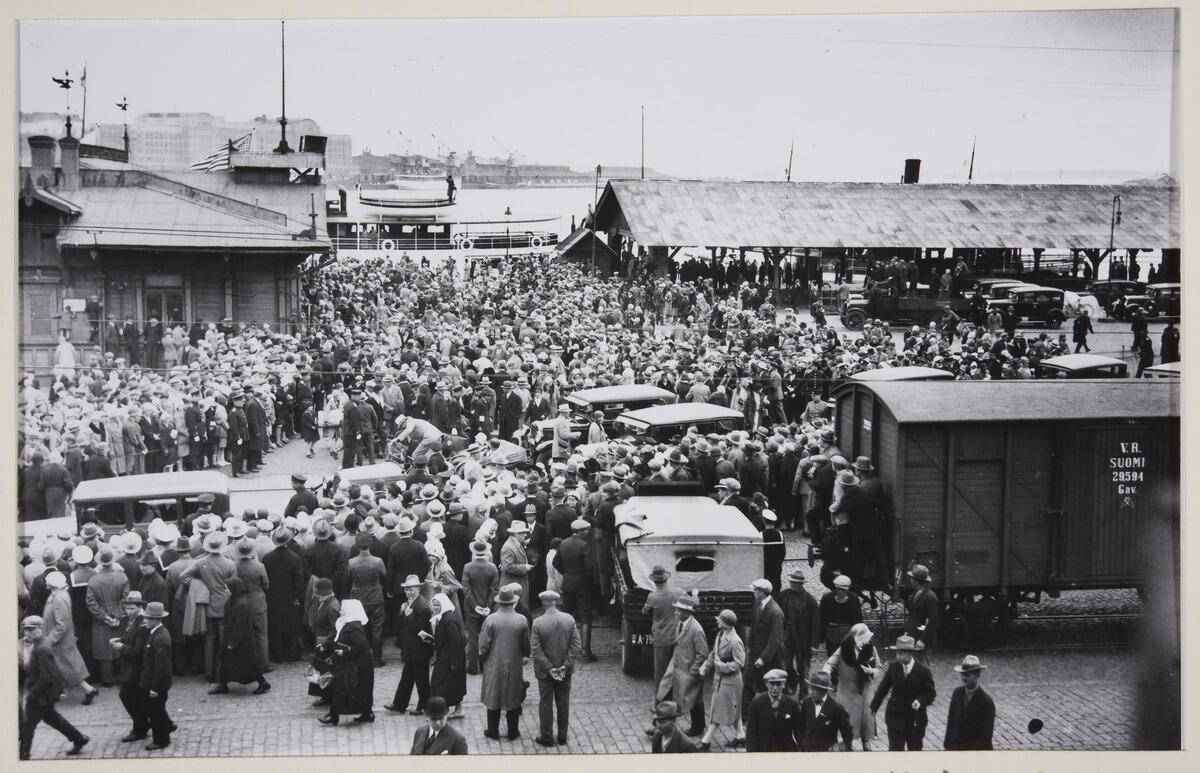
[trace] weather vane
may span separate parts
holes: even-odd
[[[66,128],[67,136],[71,137],[70,98],[70,91],[73,81],[69,75],[69,70],[66,70],[62,79],[56,78],[52,76],[52,81],[59,85],[63,89],[67,90],[67,105]]]

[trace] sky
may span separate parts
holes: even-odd
[[[515,155],[524,162],[566,164],[582,172],[598,164],[638,166],[642,154],[641,115],[645,110],[645,166],[664,174],[690,178],[784,179],[792,146],[792,180],[898,181],[906,158],[922,158],[922,182],[966,182],[974,142],[976,182],[1114,182],[1175,172],[1171,135],[1177,74],[1175,16],[1172,10],[743,17],[453,20],[296,20],[287,22],[287,114],[316,120],[324,132],[353,135],[353,151]],[[115,103],[126,97],[130,112],[210,112],[233,121],[280,113],[280,25],[277,21],[28,21],[20,24],[20,110],[64,111],[66,93],[49,79],[88,68],[88,122],[122,120]],[[78,113],[80,92],[71,90],[72,110]]]

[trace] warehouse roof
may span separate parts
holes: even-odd
[[[1180,247],[1179,188],[1172,185],[1052,185],[735,182],[684,180],[611,180],[598,204],[597,219],[601,230],[617,227],[643,246],[878,248],[899,247],[1108,249],[1114,196],[1121,196],[1122,218],[1112,237],[1114,248],[1160,249]]]
[[[1180,417],[1180,390],[1178,381],[1129,379],[1065,380],[1029,380],[884,382],[857,382],[856,387],[870,389],[895,417],[899,423],[958,423],[1004,421],[1064,421],[1098,419],[1131,419]]]

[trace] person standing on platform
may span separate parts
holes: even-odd
[[[922,644],[918,657],[923,664],[932,668],[933,664],[933,650],[936,645],[940,619],[940,600],[931,587],[931,578],[928,568],[917,563],[907,573],[915,588],[906,603],[906,634]]]
[[[140,683],[143,690],[153,741],[145,747],[149,752],[167,748],[170,744],[170,734],[177,728],[169,717],[166,706],[169,691],[173,682],[171,637],[164,625],[167,612],[161,603],[149,602],[142,614],[148,633],[145,644]]]
[[[502,588],[495,598],[498,608],[484,620],[479,637],[479,651],[483,672],[481,700],[487,711],[487,726],[484,732],[485,737],[499,741],[499,724],[501,711],[505,712],[508,740],[520,739],[519,722],[525,690],[523,675],[523,658],[530,656],[531,646],[529,625],[524,616],[516,613],[517,594],[510,590]]]
[[[531,636],[531,654],[539,687],[539,735],[535,741],[543,746],[565,745],[568,741],[569,709],[572,676],[575,662],[582,648],[580,635],[572,616],[559,610],[560,594],[551,589],[538,594],[545,612],[533,622]],[[551,736],[555,709],[557,710],[557,736]]]
[[[888,735],[889,751],[919,751],[923,749],[923,741],[927,723],[927,708],[936,697],[936,689],[933,676],[928,667],[915,661],[914,654],[922,649],[919,643],[910,636],[900,635],[892,648],[896,653],[896,659],[887,667],[871,701],[870,708],[874,715],[885,698],[889,698],[885,713],[885,722]]]
[[[982,671],[986,668],[975,655],[967,654],[959,665],[952,669],[960,675],[962,684],[953,691],[949,707],[943,748],[948,751],[992,750],[995,713],[995,705],[990,695],[979,686]]]
[[[676,640],[676,633],[678,625],[674,606],[681,594],[667,586],[671,574],[661,566],[654,566],[648,576],[656,587],[649,594],[641,612],[651,618],[651,636],[653,648],[653,671],[656,688],[656,702],[665,699],[665,695],[669,690],[669,685],[662,679],[671,664]]]
[[[408,712],[413,715],[422,715],[429,695],[429,661],[432,655],[430,619],[432,615],[429,603],[421,593],[422,583],[416,575],[409,575],[402,586],[407,600],[400,607],[400,643],[403,668],[392,702],[384,706],[386,710],[403,713],[407,709],[414,685],[417,692],[417,705]]]

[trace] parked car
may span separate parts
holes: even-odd
[[[566,395],[564,402],[571,407],[570,419],[573,430],[585,437],[594,412],[599,410],[604,412],[603,426],[608,434],[612,435],[616,418],[621,414],[628,411],[676,402],[676,393],[648,384],[634,384],[599,387],[579,390]],[[552,440],[552,418],[535,422],[540,443]]]
[[[1150,317],[1179,317],[1181,302],[1181,283],[1156,283],[1146,285],[1144,293],[1136,295],[1132,294],[1125,296],[1124,319],[1131,319],[1137,309],[1141,309]]]
[[[844,303],[840,316],[841,323],[850,330],[860,330],[869,318],[899,323],[925,325],[940,318],[946,308],[951,308],[958,316],[970,315],[970,300],[965,298],[932,298],[926,295],[908,295],[898,296],[885,291],[869,293],[866,297],[851,297]]]
[[[996,290],[1001,288],[1029,284],[1027,281],[1011,277],[984,277],[979,279],[973,280],[968,284],[968,290],[989,299],[993,297]]]
[[[615,509],[617,536],[613,574],[622,611],[621,626],[621,659],[623,672],[633,674],[652,646],[650,634],[651,619],[641,612],[649,593],[655,586],[648,576],[655,566],[661,566],[671,573],[671,589],[697,595],[696,618],[710,636],[715,630],[715,619],[722,609],[732,609],[741,621],[750,621],[755,601],[749,584],[763,575],[763,546],[761,534],[737,508],[717,504],[715,500],[701,496],[647,496],[640,493]]]
[[[98,523],[107,535],[129,530],[137,531],[144,536],[150,522],[156,517],[167,523],[178,523],[198,510],[197,496],[207,493],[214,495],[213,512],[220,514],[230,510],[229,477],[215,471],[191,471],[132,475],[83,481],[73,491],[76,529],[86,522]]]
[[[864,371],[849,376],[852,380],[865,382],[878,381],[884,381],[919,380],[923,381],[936,380],[952,380],[956,377],[952,372],[940,369],[922,366],[904,366],[900,367],[877,368]]]
[[[1101,355],[1085,353],[1063,355],[1043,360],[1037,366],[1037,378],[1048,378],[1094,379],[1099,378],[1128,378],[1128,364],[1122,360]]]
[[[1140,295],[1145,292],[1146,284],[1130,280],[1114,279],[1107,279],[1103,280],[1093,280],[1089,292],[1095,297],[1102,308],[1108,311],[1113,302],[1122,297],[1129,295]]]
[[[1001,297],[989,302],[989,308],[998,308],[1006,317],[1006,322],[1018,324],[1026,321],[1044,324],[1048,328],[1054,329],[1060,327],[1066,319],[1064,291],[1060,289],[1029,285],[1005,288]]]
[[[1144,377],[1158,379],[1180,379],[1182,374],[1182,362],[1178,362],[1166,363],[1146,368],[1143,373]]]
[[[624,413],[617,418],[616,423],[620,431],[637,436],[648,436],[659,442],[669,441],[673,436],[685,434],[694,426],[700,434],[723,433],[744,429],[745,417],[740,411],[713,404],[688,402],[656,406]]]

